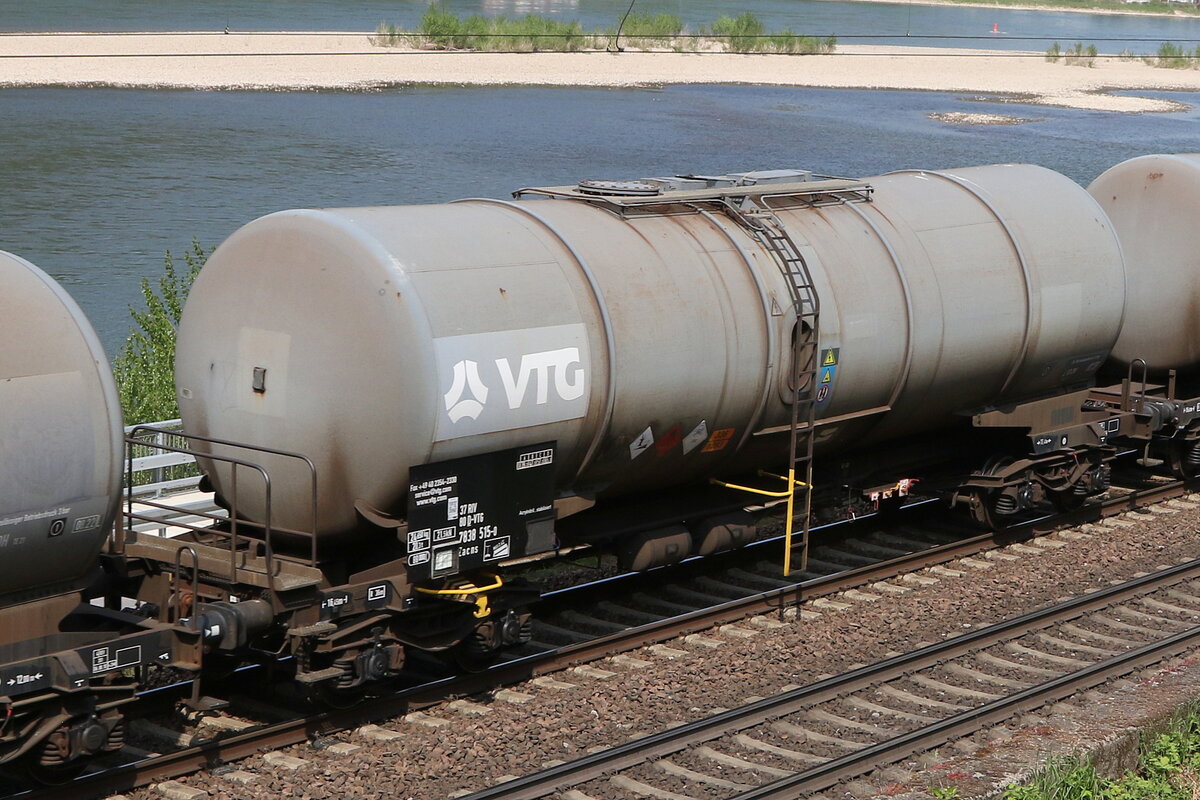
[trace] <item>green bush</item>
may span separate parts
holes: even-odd
[[[126,425],[173,419],[179,416],[174,383],[174,362],[176,333],[185,300],[192,284],[208,255],[198,242],[193,240],[191,248],[183,254],[182,269],[169,251],[165,253],[163,271],[157,281],[156,289],[146,277],[141,280],[141,290],[145,303],[145,310],[130,309],[134,327],[112,363]]]
[[[628,15],[620,26],[621,37],[620,44],[637,48],[669,47],[681,51],[682,46],[678,39],[685,34],[683,20],[677,16],[669,14],[642,14],[634,12]],[[616,44],[616,27],[604,32],[602,39],[611,46]]]
[[[1163,42],[1159,48],[1155,65],[1162,68],[1185,69],[1193,66],[1192,54],[1182,47],[1171,42]]]
[[[830,36],[823,39],[794,33],[788,28],[776,34],[771,34],[759,40],[761,46],[757,49],[766,52],[793,54],[816,54],[833,52],[836,46],[836,36]]]
[[[442,49],[458,49],[463,46],[460,37],[462,24],[457,16],[448,10],[440,3],[431,3],[422,15],[419,31],[426,41],[435,48]]]
[[[546,50],[573,51],[581,49],[588,40],[578,21],[560,22],[534,14],[511,19],[506,17],[488,18],[475,14],[462,20],[439,3],[433,3],[424,12],[418,34],[426,46],[436,49],[503,51],[531,51]],[[391,35],[390,40],[397,40],[402,37]]]
[[[374,36],[368,38],[372,45],[396,47],[412,45],[412,39],[410,34],[392,23],[381,22],[377,27]]]
[[[634,38],[645,38],[659,40],[668,40],[680,35],[683,31],[684,25],[680,17],[669,14],[642,14],[634,12],[626,18],[622,27],[622,35]]]
[[[735,17],[721,16],[713,23],[711,31],[713,37],[724,43],[730,52],[752,52],[762,50],[765,43],[761,38],[765,32],[765,25],[751,12],[744,12]]]
[[[1082,43],[1076,42],[1066,53],[1065,63],[1069,65],[1090,67],[1094,66],[1094,61],[1097,55],[1097,51],[1094,45],[1089,45],[1085,48]]]
[[[1059,42],[1055,42],[1046,50],[1046,61],[1057,63],[1061,57],[1061,48]]]

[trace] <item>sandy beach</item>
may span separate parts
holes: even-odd
[[[856,45],[839,46],[835,55],[811,56],[623,52],[538,53],[518,54],[409,51],[373,46],[368,35],[326,33],[278,34],[163,33],[159,34],[61,34],[0,36],[0,87],[94,87],[299,90],[331,89],[362,90],[401,85],[655,86],[673,84],[749,84],[812,87],[921,90],[1010,95],[1039,104],[1124,112],[1168,112],[1182,109],[1178,103],[1111,94],[1121,90],[1200,91],[1200,71],[1155,68],[1135,60],[1096,58],[1093,68],[1046,62],[1041,53]]]

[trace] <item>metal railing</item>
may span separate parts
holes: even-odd
[[[134,498],[157,497],[196,489],[200,480],[200,470],[193,455],[189,453],[167,452],[160,450],[159,446],[178,446],[182,429],[181,420],[175,419],[125,427],[124,433],[127,437],[137,428],[141,436],[147,440],[147,446],[136,446],[132,462],[126,461],[124,485]]]
[[[123,552],[127,534],[147,525],[157,527],[164,525],[164,515],[175,515],[172,525],[194,533],[209,533],[224,541],[224,547],[229,553],[230,580],[236,581],[239,570],[266,575],[269,590],[274,591],[277,570],[273,533],[289,535],[308,541],[307,558],[301,557],[299,561],[315,567],[318,562],[317,515],[317,476],[315,463],[302,454],[172,430],[162,431],[160,424],[132,425],[126,437],[127,453],[125,505],[125,525],[118,527],[113,544],[113,552]],[[138,470],[138,459],[154,459],[158,456],[185,456],[194,463],[197,454],[213,464],[223,464],[229,471],[229,484],[225,489],[227,506],[211,512],[197,508],[195,503],[179,504],[176,500],[145,494],[139,496],[129,480],[140,471],[158,468],[159,461],[142,461],[143,469]],[[272,525],[272,480],[266,468],[241,456],[273,457],[301,465],[308,476],[310,529],[302,530]],[[258,476],[262,487],[262,518],[257,525],[262,537],[244,537],[239,528],[238,499],[239,470]],[[250,553],[241,547],[252,539],[261,546],[264,565],[260,570],[238,562]],[[211,526],[227,519],[231,520],[231,527],[225,531]],[[182,520],[189,515],[200,518],[199,524]]]
[[[136,429],[146,444],[131,445],[133,459],[126,458],[124,466],[124,504],[137,503],[141,517],[132,527],[136,532],[165,536],[177,535],[196,525],[210,526],[214,518],[225,516],[226,512],[218,507],[210,495],[198,493],[201,471],[193,453],[167,452],[161,448],[180,444],[183,440],[181,420],[175,419],[124,427],[126,438]],[[172,497],[171,507],[148,508],[144,501],[155,502]]]

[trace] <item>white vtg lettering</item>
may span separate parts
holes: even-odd
[[[559,398],[566,401],[575,400],[583,396],[585,389],[585,377],[578,346],[522,355],[515,376],[508,357],[495,360],[506,394],[510,409],[518,409],[523,405],[531,376],[536,375],[536,404],[541,405],[547,404],[552,372],[554,389]]]

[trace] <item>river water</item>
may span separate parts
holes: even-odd
[[[1045,50],[1051,41],[1094,43],[1102,53],[1154,52],[1163,41],[1186,43],[1200,41],[1200,18],[1099,14],[930,6],[907,3],[868,4],[835,0],[760,0],[733,8],[717,0],[637,0],[635,10],[642,13],[674,13],[694,30],[724,14],[751,8],[772,31],[787,27],[811,35],[837,35],[842,42],[853,42]],[[353,4],[324,0],[38,0],[34,2],[8,1],[0,9],[0,31],[39,31],[234,30],[243,31],[284,30],[368,31],[385,21],[410,29],[417,28],[426,0],[357,0]],[[613,28],[629,6],[628,0],[445,0],[444,5],[459,15],[480,14],[491,16],[537,13],[563,20],[578,20],[587,31]]]
[[[567,184],[585,178],[633,178],[681,172],[717,172],[800,166],[831,174],[867,176],[894,169],[950,167],[1010,161],[1038,162],[1085,184],[1110,165],[1143,153],[1200,151],[1197,111],[1158,115],[1125,115],[985,102],[940,93],[821,90],[735,86],[648,90],[513,88],[406,89],[372,93],[281,93],[30,89],[0,93],[0,248],[21,254],[59,278],[82,305],[112,353],[129,332],[128,306],[139,302],[138,278],[159,274],[164,250],[184,251],[193,237],[211,248],[252,218],[286,208],[448,201],[462,196],[503,196],[518,186]],[[988,111],[1036,119],[1022,125],[965,127],[932,121],[927,114],[940,111]]]

